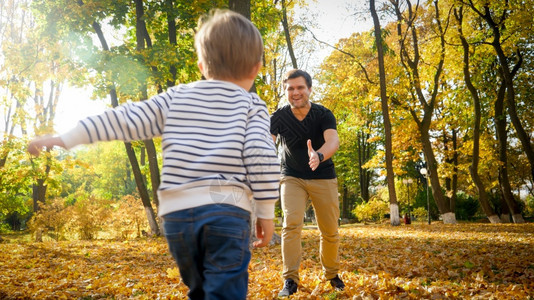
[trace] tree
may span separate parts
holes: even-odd
[[[382,33],[380,23],[376,9],[374,0],[370,0],[370,9],[374,24],[374,31],[378,60],[380,83],[380,93],[382,113],[384,122],[385,144],[385,153],[387,180],[390,204],[390,216],[391,224],[395,226],[400,225],[398,203],[395,188],[395,175],[393,169],[392,139],[391,134],[391,125],[389,113],[388,100],[386,82],[386,77],[384,63],[384,55]]]
[[[445,32],[441,22],[440,9],[437,0],[433,1],[433,15],[430,16],[432,23],[420,24],[426,11],[417,4],[413,6],[410,0],[403,1],[391,0],[397,19],[397,30],[399,53],[402,64],[410,81],[410,92],[413,102],[419,102],[419,107],[410,107],[409,111],[418,128],[432,188],[433,195],[444,223],[456,223],[455,215],[446,201],[439,180],[438,165],[430,137],[430,128],[434,111],[436,107],[442,78],[445,60]],[[424,32],[425,25],[431,27],[437,35],[437,52],[435,56],[436,63],[433,67],[434,73],[427,79],[422,69],[423,68],[419,36]]]
[[[31,189],[32,183],[32,179],[29,175],[32,167],[28,162],[25,148],[26,144],[23,140],[17,139],[11,139],[0,144],[0,153],[10,152],[0,169],[0,231],[6,228],[13,230],[18,230],[22,229],[24,223],[32,213],[31,200],[28,196],[27,191]]]
[[[484,212],[491,223],[500,223],[500,219],[491,206],[486,188],[481,178],[478,170],[480,157],[480,152],[481,110],[481,100],[478,92],[471,79],[470,62],[470,47],[463,33],[462,27],[463,23],[463,7],[459,7],[454,10],[454,14],[458,22],[458,35],[461,41],[463,52],[463,71],[465,83],[472,97],[474,114],[475,116],[473,132],[473,146],[472,163],[469,169],[472,178],[478,191],[479,201]]]
[[[142,176],[135,152],[130,142],[126,142],[124,143],[127,155],[131,165],[137,187],[148,219],[152,235],[159,235],[160,233],[156,218],[151,205],[150,204],[150,200],[146,186]],[[94,20],[92,27],[96,33],[101,43],[101,45],[104,51],[109,51],[110,49],[99,24]],[[113,108],[119,106],[116,89],[114,83],[112,83],[109,92]],[[80,7],[85,4],[80,0],[79,1]]]
[[[21,134],[50,134],[53,129],[53,122],[59,97],[62,90],[63,83],[68,75],[72,70],[70,64],[66,63],[64,48],[57,41],[46,39],[38,23],[28,9],[31,2],[27,1],[11,1],[6,7],[8,12],[5,27],[2,20],[0,26],[5,34],[1,40],[2,48],[4,54],[2,67],[5,83],[1,88],[7,93],[3,101],[8,109],[4,112],[6,117],[5,124],[6,133],[2,138],[4,143],[8,144],[14,138],[15,128],[19,128]],[[43,160],[42,174],[34,174],[33,195],[33,211],[39,210],[39,205],[44,203],[51,166],[54,162],[50,156],[49,159]],[[5,148],[0,157],[0,165],[5,164],[10,151]]]
[[[517,112],[514,79],[522,63],[522,49],[516,46],[507,56],[503,44],[506,39],[514,37],[514,33],[507,33],[506,28],[510,14],[518,12],[521,8],[514,5],[508,6],[508,4],[502,7],[501,3],[494,3],[491,6],[489,3],[479,4],[469,0],[467,4],[471,9],[486,22],[492,34],[491,35],[492,40],[490,44],[494,49],[497,55],[499,64],[499,72],[503,79],[503,91],[506,101],[508,114],[515,129],[516,133],[530,164],[532,178],[534,181],[534,151],[530,139],[523,126]],[[507,170],[502,168],[500,174],[500,179],[503,190],[503,196],[515,222],[518,223],[525,223],[509,186]],[[498,139],[502,142],[506,142],[505,134],[502,130],[503,124],[499,124],[500,127]],[[504,153],[500,153],[500,158],[506,169],[507,166],[507,160]],[[516,31],[520,32],[521,27],[516,27]],[[498,109],[502,112],[500,103]],[[504,37],[503,34],[509,34]]]
[[[359,197],[361,202],[367,202],[371,199],[370,191],[373,178],[377,169],[385,168],[382,163],[383,151],[379,151],[383,143],[383,117],[380,111],[380,103],[375,100],[379,98],[378,84],[370,79],[378,75],[375,54],[371,49],[375,43],[367,33],[355,33],[350,38],[341,40],[332,48],[336,49],[323,63],[318,77],[319,81],[328,83],[320,91],[323,96],[321,102],[330,107],[338,120],[338,129],[341,145],[334,158],[336,163],[336,171],[340,184],[343,189],[344,201],[348,200],[350,191],[359,189]]]
[[[530,163],[532,179],[534,180],[534,150],[530,140],[529,134],[525,131],[517,112],[516,95],[514,82],[514,78],[517,73],[514,69],[520,67],[523,60],[521,45],[513,47],[512,51],[506,51],[504,44],[511,38],[513,43],[519,37],[514,37],[515,33],[507,31],[512,14],[520,14],[523,8],[521,4],[517,3],[509,3],[509,1],[503,1],[503,3],[495,2],[491,4],[487,2],[481,4],[472,0],[468,0],[468,6],[486,22],[492,33],[492,40],[490,43],[497,55],[502,74],[506,88],[506,99],[509,116],[526,155]],[[519,32],[525,30],[519,26],[512,27]],[[532,25],[531,19],[529,24]],[[517,212],[513,213],[517,216]]]

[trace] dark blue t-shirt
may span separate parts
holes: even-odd
[[[324,160],[315,171],[312,171],[309,165],[309,159],[307,147],[307,140],[311,139],[314,150],[318,149],[325,143],[324,136],[324,132],[328,129],[332,129],[336,130],[336,120],[332,112],[323,106],[311,102],[310,110],[304,119],[300,121],[294,116],[289,105],[283,107],[274,112],[271,118],[271,134],[278,136],[282,149],[281,158],[282,174],[304,179],[331,179],[336,177],[334,165],[331,159]]]

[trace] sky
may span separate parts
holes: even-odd
[[[316,21],[316,26],[313,30],[314,35],[320,40],[333,45],[341,38],[349,37],[353,32],[362,31],[371,29],[372,23],[369,16],[360,14],[353,14],[358,9],[354,7],[358,2],[361,11],[361,6],[366,4],[368,1],[340,0],[309,0],[309,6],[298,11],[297,22],[309,19]],[[111,101],[93,100],[90,99],[90,88],[81,89],[69,87],[66,87],[61,96],[57,108],[57,113],[55,129],[58,133],[62,133],[75,126],[78,120],[85,117],[101,113],[107,108],[107,104]],[[324,46],[313,55],[317,56],[310,63],[310,68],[317,67],[330,52],[331,54],[332,48]],[[313,75],[313,70],[309,72]]]
[[[372,25],[372,21],[367,12],[367,1],[341,0],[317,0],[314,2],[310,3],[308,7],[304,9],[299,18],[310,18],[316,20],[316,24],[312,30],[316,38],[331,45],[335,45],[339,39],[350,37],[351,33],[365,31],[371,29]],[[332,47],[324,46],[322,50],[315,54],[319,63],[328,55],[333,51]],[[362,9],[366,12],[361,13]]]

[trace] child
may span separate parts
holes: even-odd
[[[192,299],[245,299],[247,295],[250,227],[250,215],[253,207],[257,216],[255,248],[268,245],[274,231],[274,205],[278,198],[279,174],[280,166],[270,134],[270,118],[265,104],[257,95],[248,92],[261,66],[263,43],[258,29],[248,20],[239,14],[226,10],[217,10],[201,25],[195,37],[195,46],[198,57],[198,67],[206,80],[176,86],[146,101],[126,104],[80,121],[74,129],[62,135],[42,137],[30,142],[27,151],[37,156],[44,147],[60,146],[69,149],[77,145],[112,140],[133,141],[162,136],[163,163],[160,186],[158,190],[160,204],[158,214],[163,218],[163,227],[170,251],[178,265],[183,281],[190,289],[188,296]]]

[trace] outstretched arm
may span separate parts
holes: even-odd
[[[64,148],[65,148],[65,145],[62,139],[58,136],[41,136],[43,137],[38,137],[31,141],[28,145],[28,152],[33,155],[38,156],[44,148],[53,148],[54,146],[58,146]]]
[[[318,150],[314,150],[312,146],[311,140],[307,141],[310,168],[315,171],[321,162],[317,153],[317,152],[321,152],[324,156],[323,161],[328,159],[333,156],[339,147],[339,139],[338,135],[337,130],[333,129],[327,129],[324,133],[325,142]]]

